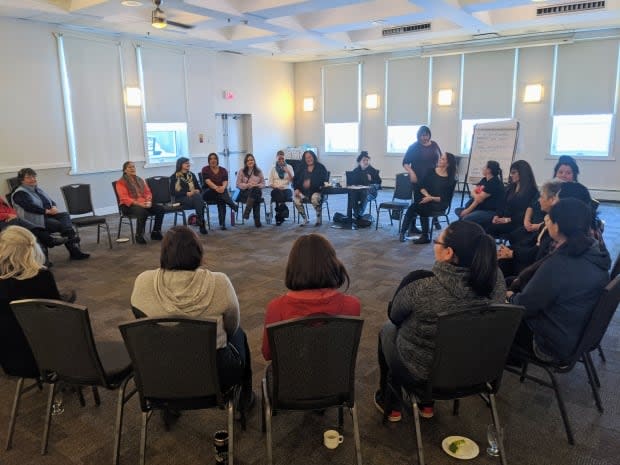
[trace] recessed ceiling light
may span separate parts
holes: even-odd
[[[124,6],[131,7],[137,7],[142,5],[142,2],[134,0],[124,0],[120,3]]]

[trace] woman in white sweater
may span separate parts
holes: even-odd
[[[131,298],[131,305],[149,317],[159,317],[179,314],[198,318],[215,318],[217,322],[217,359],[219,380],[223,391],[236,384],[242,384],[242,408],[247,406],[252,397],[252,378],[250,354],[245,333],[239,325],[240,317],[239,304],[233,285],[224,273],[213,272],[202,266],[204,261],[204,252],[202,244],[195,233],[186,226],[175,226],[166,233],[162,242],[160,260],[160,268],[143,272],[136,279]]]

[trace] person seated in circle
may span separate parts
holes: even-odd
[[[345,316],[360,316],[361,308],[359,298],[340,292],[339,288],[346,284],[345,291],[349,286],[349,276],[343,263],[337,258],[335,249],[329,241],[322,235],[314,234],[304,235],[297,238],[290,251],[285,274],[285,284],[289,292],[272,300],[267,306],[265,317],[262,347],[262,352],[265,360],[271,360],[271,354],[267,335],[266,326],[277,322],[319,314],[325,314]]]
[[[405,242],[405,237],[412,224],[415,224],[416,218],[419,214],[422,228],[420,237],[413,242],[416,244],[425,244],[430,243],[430,217],[437,212],[445,212],[449,205],[449,199],[451,199],[456,185],[456,159],[454,155],[446,152],[441,155],[434,170],[429,172],[419,185],[422,197],[415,203],[409,206],[405,214],[399,237],[400,242]]]
[[[311,150],[307,150],[303,154],[300,162],[294,177],[294,202],[298,212],[303,221],[299,226],[306,226],[309,221],[306,215],[303,203],[304,199],[309,199],[315,209],[316,215],[316,221],[315,226],[321,226],[322,222],[322,190],[325,184],[329,181],[327,171],[324,165],[318,162],[317,155]]]
[[[179,202],[185,209],[194,208],[200,233],[203,234],[208,234],[205,223],[204,214],[204,202],[202,198],[199,181],[193,172],[190,171],[190,160],[184,156],[177,159],[175,172],[170,178],[170,190],[174,197],[175,201]]]
[[[602,250],[598,242],[591,237],[591,208],[576,198],[566,198],[561,200],[552,206],[545,220],[546,228],[556,244],[555,250],[539,261],[532,277],[519,292],[507,291],[507,297],[510,303],[525,306],[525,313],[513,345],[517,348],[534,354],[541,360],[560,364],[569,360],[577,346],[591,315],[592,311],[609,280],[608,270],[611,264],[611,260],[606,250]]]
[[[576,162],[572,156],[564,155],[559,157],[558,161],[554,167],[553,177],[564,182],[578,182],[579,168]]]
[[[369,186],[368,190],[355,190],[349,191],[349,201],[352,205],[353,220],[358,220],[363,216],[369,202],[374,201],[377,196],[377,191],[381,186],[382,181],[379,175],[379,171],[370,165],[370,157],[367,151],[362,151],[357,158],[358,165],[351,173],[351,179],[352,185],[358,185]]]
[[[146,182],[140,177],[136,175],[136,167],[134,162],[130,161],[126,161],[122,166],[123,175],[116,183],[116,190],[119,200],[119,204],[123,214],[136,218],[136,224],[135,241],[139,244],[147,244],[144,236],[146,221],[150,215],[154,215],[155,219],[151,236],[151,240],[162,240],[161,230],[164,216],[164,207],[152,203],[152,193]]]
[[[482,171],[483,177],[474,188],[471,194],[471,198],[467,203],[465,208],[458,208],[454,210],[459,219],[482,224],[490,223],[495,215],[497,209],[501,204],[504,194],[504,188],[502,178],[502,171],[498,162],[490,159],[486,164]]]
[[[243,214],[243,218],[247,220],[252,211],[255,225],[259,229],[262,225],[260,219],[260,206],[262,199],[262,189],[265,185],[264,175],[260,169],[256,164],[254,156],[249,152],[244,159],[244,168],[238,171],[236,186],[240,190],[237,200],[245,204],[245,208]]]
[[[379,347],[380,386],[375,395],[375,406],[384,413],[384,396],[389,375],[396,390],[403,383],[423,382],[428,379],[434,355],[434,341],[437,329],[437,314],[444,312],[458,312],[479,305],[504,302],[505,296],[504,278],[497,266],[495,242],[479,225],[466,221],[459,221],[450,224],[434,242],[435,263],[432,270],[419,270],[409,273],[399,285],[392,300],[388,306],[388,320],[379,333]],[[421,416],[428,418],[434,416],[432,398],[420,403]],[[401,410],[395,409],[387,414],[391,422],[401,421]]]
[[[181,315],[198,318],[213,318],[217,320],[217,366],[220,385],[225,393],[232,385],[242,384],[242,408],[248,407],[253,399],[251,361],[246,335],[240,326],[240,315],[239,304],[234,287],[227,276],[223,273],[211,271],[205,267],[205,255],[203,246],[196,233],[186,226],[174,226],[167,231],[161,244],[160,268],[144,271],[136,278],[131,297],[131,305],[147,316],[154,317]]]
[[[81,260],[89,258],[90,254],[81,251],[79,244],[80,240],[72,224],[70,216],[67,212],[60,212],[52,198],[37,185],[37,174],[32,168],[23,168],[18,172],[17,177],[21,185],[12,192],[12,202],[18,217],[22,220],[39,227],[43,228],[49,233],[59,233],[68,239],[64,243],[72,260]],[[48,240],[48,244],[58,245],[63,242]]]
[[[271,202],[276,204],[275,213],[276,226],[280,226],[289,216],[289,212],[286,203],[292,201],[292,195],[291,184],[294,178],[294,171],[292,167],[286,163],[284,151],[278,150],[276,157],[276,162],[269,175],[269,184],[272,189],[271,194]]]
[[[219,156],[215,153],[210,153],[208,157],[208,165],[202,168],[203,188],[203,199],[207,202],[216,202],[217,204],[219,225],[221,230],[226,230],[226,225],[225,221],[226,215],[226,204],[230,207],[232,211],[237,212],[238,207],[229,194],[228,187],[229,182],[227,170],[219,165]]]

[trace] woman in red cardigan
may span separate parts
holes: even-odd
[[[296,240],[290,252],[286,269],[285,284],[289,291],[285,294],[272,300],[268,305],[265,317],[265,327],[270,324],[287,320],[309,316],[315,314],[328,314],[344,316],[359,316],[361,309],[360,301],[356,297],[339,292],[338,289],[346,283],[345,291],[349,286],[349,276],[344,265],[337,257],[334,247],[324,236],[315,233],[301,236]],[[265,360],[271,360],[271,354],[266,329],[264,329],[262,351]]]

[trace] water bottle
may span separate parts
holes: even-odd
[[[213,439],[214,443],[215,461],[215,465],[228,465],[228,432],[225,430],[219,430],[214,433]]]

